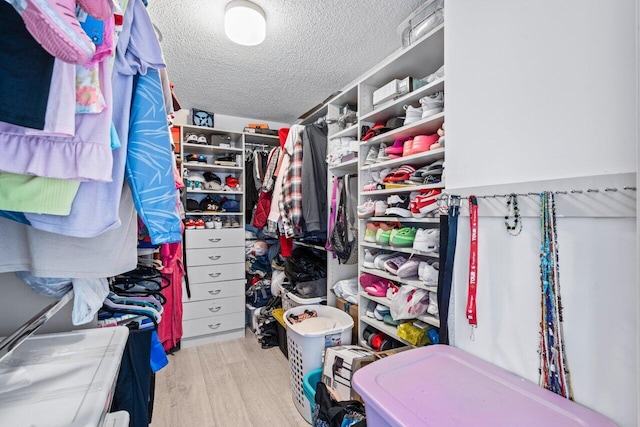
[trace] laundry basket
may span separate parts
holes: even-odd
[[[319,297],[305,298],[291,292],[281,292],[282,306],[285,311],[286,311],[292,308],[304,305],[309,305],[326,304],[326,296]]]
[[[285,312],[284,317],[287,328],[287,340],[290,369],[290,379],[294,403],[299,412],[308,423],[312,423],[312,408],[304,393],[303,381],[306,374],[322,367],[322,355],[325,347],[351,344],[351,334],[354,324],[353,319],[346,313],[336,308],[322,305],[306,305],[289,309]],[[289,321],[289,316],[302,314],[306,310],[315,310],[319,318],[328,318],[334,321],[331,326],[312,332],[306,332],[304,325],[306,321],[294,324]]]

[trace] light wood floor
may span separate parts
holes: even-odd
[[[289,363],[278,347],[262,349],[253,333],[247,328],[246,338],[180,350],[169,357],[169,365],[156,374],[156,391],[152,427],[205,426],[227,427],[240,426],[252,426],[305,427],[309,426],[298,412],[293,403],[289,375]]]

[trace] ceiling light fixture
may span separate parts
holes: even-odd
[[[266,21],[264,11],[259,6],[252,2],[245,0],[233,0],[228,3],[225,10],[225,16],[224,27],[227,37],[236,43],[247,46],[253,46],[261,44],[265,40],[266,34]]]

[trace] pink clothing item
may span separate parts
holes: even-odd
[[[45,125],[43,130],[38,130],[25,128],[25,134],[29,135],[52,136],[73,136],[75,133],[75,110],[73,106],[75,102],[76,85],[75,80],[75,65],[64,62],[55,58],[45,119]]]
[[[104,21],[103,36],[103,42],[96,47],[96,52],[90,61],[85,64],[76,66],[76,114],[96,114],[102,112],[106,107],[106,103],[100,87],[99,74],[99,63],[110,58],[114,53],[114,19],[111,17]]]
[[[182,299],[182,279],[185,274],[182,257],[182,243],[170,243],[161,245],[160,252],[163,264],[162,275],[170,281],[170,286],[161,291],[167,300],[164,306],[163,318],[158,327],[158,336],[166,352],[177,346],[181,339],[183,334],[182,321],[183,314]]]
[[[111,68],[108,61],[104,61],[99,64],[101,87],[108,107],[100,114],[80,115],[76,116],[76,128],[74,137],[61,137],[42,135],[28,135],[25,128],[0,122],[0,150],[3,154],[0,158],[0,171],[53,178],[111,182],[113,162],[110,131],[112,119],[112,95]]]

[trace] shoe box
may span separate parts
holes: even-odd
[[[375,360],[374,352],[359,346],[353,345],[343,346],[329,347],[325,349],[324,356],[322,377],[322,381],[337,399],[342,401],[355,399],[361,400],[354,391],[351,386],[351,379],[353,374],[359,369]]]
[[[336,300],[336,307],[350,315],[354,322],[354,326],[352,330],[352,343],[357,343],[358,337],[358,326],[359,322],[358,317],[358,305],[350,303],[343,298],[339,297]]]

